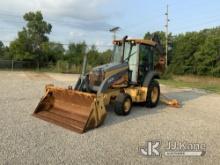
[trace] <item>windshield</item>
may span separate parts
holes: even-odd
[[[122,43],[121,45],[114,45],[112,60],[112,62],[117,63],[121,63],[121,60],[123,49]],[[124,58],[124,60],[128,59],[129,55],[131,57],[132,55],[136,53],[137,47],[136,45],[132,45],[132,47],[130,42],[125,42]]]

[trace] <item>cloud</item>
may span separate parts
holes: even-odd
[[[112,26],[106,22],[110,16],[108,14],[101,11],[103,5],[104,5],[110,0],[33,0],[29,1],[25,0],[9,0],[5,1],[0,1],[0,13],[4,16],[2,20],[9,24],[17,25],[20,24],[24,24],[21,22],[24,22],[22,18],[23,14],[29,11],[41,10],[47,21],[53,24],[58,25],[68,26],[81,29],[87,31],[102,31],[108,29]],[[7,10],[4,9],[11,9]]]
[[[109,0],[28,0],[30,1],[24,0],[15,0],[17,1],[11,0],[7,0],[5,1],[0,1],[0,8],[3,12],[5,9],[9,9],[14,12],[18,14],[18,13],[23,14],[26,12],[33,10],[41,10],[44,14],[48,16],[59,17],[61,18],[66,17],[74,19],[85,20],[102,20],[106,18],[107,16],[103,13],[101,12],[99,8]]]
[[[73,28],[82,30],[87,31],[95,31],[93,32],[100,31],[108,31],[110,27],[113,27],[110,24],[105,21],[92,21],[76,20],[68,20],[71,22],[61,22],[60,26],[61,24],[66,25]]]
[[[25,26],[25,23],[23,19],[23,16],[26,12],[39,10],[42,11],[44,17],[47,22],[51,23],[53,27],[52,32],[50,36],[51,40],[55,41],[59,41],[65,43],[72,41],[85,41],[89,43],[94,43],[98,40],[108,41],[105,36],[108,31],[112,26],[109,22],[113,14],[109,14],[105,9],[108,4],[109,6],[110,0],[15,0],[9,0],[3,1],[0,1],[0,25],[4,30],[0,31],[1,36],[0,40],[13,40],[17,36],[17,32],[21,30],[22,26]]]
[[[80,37],[84,36],[85,33],[81,31],[76,30],[78,31],[72,31],[68,34],[70,34],[70,36],[75,37]]]

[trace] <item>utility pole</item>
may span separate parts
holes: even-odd
[[[168,24],[170,20],[169,19],[169,15],[168,11],[169,13],[168,9],[168,5],[167,4],[166,9],[165,18],[166,16],[165,23],[165,30],[166,44],[165,42],[166,46],[166,49],[165,47],[166,51],[166,67],[167,69],[168,57],[168,34],[169,36],[168,31]]]
[[[120,27],[115,27],[109,30],[109,31],[113,33],[113,40],[116,40],[116,32],[119,31]]]

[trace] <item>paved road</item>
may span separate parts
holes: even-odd
[[[72,83],[76,82],[77,76],[72,75],[52,74],[42,74],[26,72],[10,72],[0,71],[0,164],[84,164],[181,164],[219,164],[220,158],[220,95],[208,93],[199,90],[183,88],[181,89],[170,88],[162,85],[162,91],[167,95],[181,100],[183,105],[180,109],[171,108],[161,104],[156,109],[149,109],[139,106],[135,106],[129,116],[123,117],[117,116],[110,110],[103,126],[97,129],[92,130],[84,134],[78,134],[30,116],[43,94],[44,84],[53,83],[56,85],[65,87]],[[165,148],[167,145],[168,141],[173,141],[184,142],[184,144],[195,143],[206,144],[206,154],[201,157],[170,157],[164,156]],[[160,149],[162,157],[148,157],[141,155],[139,148],[145,145],[145,141],[160,140],[162,143]]]

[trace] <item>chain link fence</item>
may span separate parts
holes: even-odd
[[[51,63],[53,62],[47,63],[42,63],[42,61],[39,65],[37,61],[27,61],[9,60],[1,60],[0,58],[0,70],[6,70],[17,71],[21,70],[26,71],[24,70],[37,71],[46,71],[51,72],[70,73],[81,73],[82,66],[78,66],[74,64],[67,61],[61,60],[56,63]],[[87,70],[89,70],[93,67],[90,66],[87,66]]]
[[[11,70],[20,70],[37,69],[38,67],[37,62],[31,61],[23,61],[7,60],[0,60],[0,69]]]
[[[3,70],[24,70],[43,71],[53,72],[68,73],[81,73],[82,67],[83,66],[78,66],[74,64],[67,61],[61,60],[56,63],[40,63],[39,66],[37,61],[28,61],[8,60],[1,60],[0,58],[0,69]],[[215,77],[219,77],[220,73],[220,69],[219,68],[215,68],[211,66],[182,66],[178,69],[181,71],[175,74],[183,74],[202,75],[206,75]],[[87,71],[89,71],[92,67],[93,66],[87,66]]]

